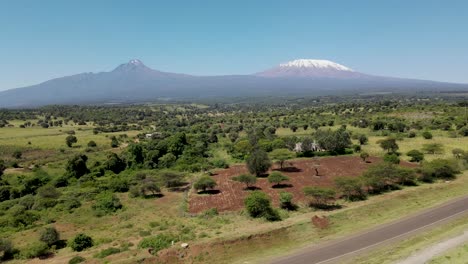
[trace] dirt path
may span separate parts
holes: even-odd
[[[426,263],[433,258],[444,253],[445,252],[462,244],[468,241],[468,230],[463,234],[458,236],[431,246],[421,251],[417,252],[411,256],[404,260],[397,264],[415,264]]]

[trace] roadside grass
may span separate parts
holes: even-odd
[[[425,231],[422,233],[391,245],[381,248],[352,259],[341,262],[344,263],[362,263],[364,264],[397,263],[414,254],[434,244],[444,241],[461,234],[468,229],[468,217],[467,215],[432,229]],[[468,245],[465,244],[452,250],[441,256],[434,258],[430,263],[461,263],[465,264],[468,257]]]
[[[466,264],[468,259],[468,243],[466,243],[462,245],[450,250],[446,252],[442,255],[434,258],[430,260],[429,264],[441,264],[445,263],[458,264]]]

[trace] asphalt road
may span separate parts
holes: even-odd
[[[292,255],[280,258],[272,262],[275,264],[297,264],[308,263],[306,264],[329,263],[339,261],[365,250],[387,242],[403,239],[413,233],[431,226],[462,215],[468,212],[468,196],[463,198],[454,200],[437,207],[425,210],[421,213],[387,224],[380,226],[368,231],[342,239],[332,241],[322,245],[312,246]]]

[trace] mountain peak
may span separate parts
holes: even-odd
[[[126,63],[122,64],[118,66],[118,67],[114,69],[114,72],[125,72],[134,71],[138,69],[147,69],[147,68],[143,63],[143,62],[137,59],[133,59]]]
[[[340,64],[327,60],[304,59],[298,59],[296,60],[295,60],[280,64],[279,67],[288,68],[286,67],[299,68],[309,68],[328,69],[342,71],[353,71],[353,70]]]
[[[145,65],[142,63],[143,62],[137,59],[133,59],[131,60],[126,64],[137,65]]]

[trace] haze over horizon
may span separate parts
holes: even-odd
[[[218,1],[206,1],[201,4],[184,1],[175,1],[170,3],[142,1],[137,4],[130,1],[80,1],[76,3],[50,0],[44,1],[19,1],[0,2],[0,22],[2,26],[0,57],[0,91],[40,83],[50,79],[85,72],[110,71],[120,64],[135,58],[143,61],[148,67],[162,71],[201,75],[252,74],[295,59],[323,59],[333,61],[361,72],[377,75],[462,83],[468,83],[468,38],[465,27],[468,23],[468,1],[442,1],[394,1],[387,3],[371,1],[286,1],[237,1],[233,3],[222,3]]]

